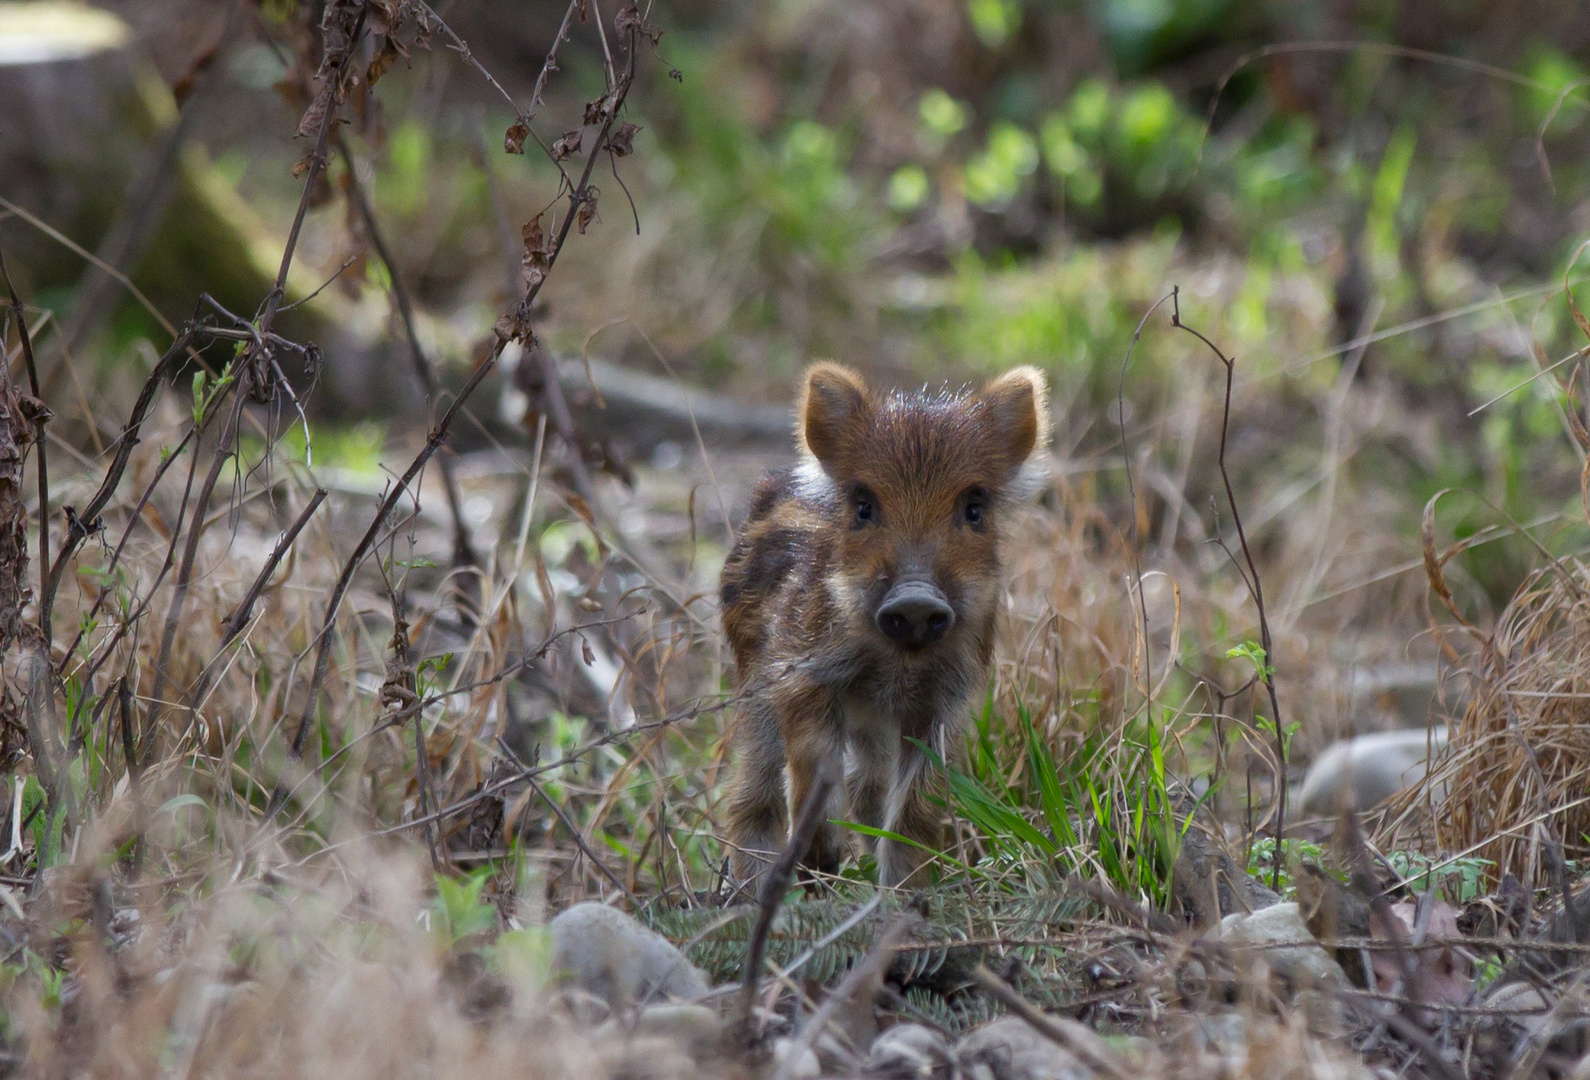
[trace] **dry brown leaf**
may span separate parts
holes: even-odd
[[[524,144],[530,133],[529,125],[522,120],[518,120],[505,131],[504,144],[505,152],[512,154],[524,154]]]
[[[607,147],[612,154],[617,157],[625,157],[633,152],[633,140],[636,133],[642,129],[638,125],[625,121],[610,133],[607,142]]]
[[[552,159],[556,162],[560,162],[569,158],[579,152],[583,129],[576,128],[566,132],[552,144],[551,151]]]

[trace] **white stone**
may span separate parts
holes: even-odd
[[[938,1032],[921,1024],[901,1023],[887,1029],[874,1040],[868,1054],[867,1071],[870,1076],[896,1078],[937,1078],[953,1076],[954,1064],[950,1045]]]
[[[1296,902],[1285,902],[1267,907],[1251,914],[1235,913],[1224,918],[1219,925],[1218,939],[1236,949],[1250,951],[1255,958],[1263,960],[1272,971],[1299,988],[1328,984],[1346,986],[1346,979],[1341,967],[1309,931]]]
[[[646,1001],[689,1000],[705,995],[708,988],[701,974],[670,942],[617,909],[593,902],[575,905],[560,914],[550,922],[552,976],[563,985],[571,985],[601,998],[616,1010]]]
[[[1439,753],[1449,741],[1445,727],[1430,729],[1412,729],[1373,733],[1333,744],[1317,757],[1307,772],[1299,792],[1298,805],[1306,816],[1334,817],[1345,807],[1366,810],[1425,778],[1431,752]]]
[[[963,1076],[970,1080],[1092,1080],[1094,1073],[1072,1054],[1037,1032],[1022,1019],[1015,1017],[1004,1017],[977,1028],[962,1039],[955,1049],[955,1058]]]

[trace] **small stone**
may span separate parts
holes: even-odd
[[[1421,782],[1427,773],[1430,751],[1440,752],[1449,740],[1444,727],[1428,731],[1421,728],[1372,733],[1333,744],[1317,757],[1305,776],[1297,797],[1304,815],[1334,818],[1347,806],[1366,811],[1408,787]]]
[[[816,1051],[792,1038],[781,1037],[774,1040],[771,1047],[772,1065],[769,1075],[780,1075],[790,1080],[815,1080],[822,1075],[822,1069]]]
[[[706,994],[708,987],[700,972],[670,942],[621,911],[593,902],[575,905],[558,915],[548,926],[551,939],[551,967],[555,979],[602,998],[615,1010],[651,1000],[690,1000]]]
[[[951,1047],[941,1034],[921,1024],[901,1023],[886,1030],[875,1039],[868,1053],[866,1072],[869,1076],[902,1080],[909,1078],[930,1078],[946,1080],[954,1074],[954,1062]]]
[[[1538,1037],[1551,1011],[1550,1004],[1538,989],[1526,982],[1507,982],[1491,989],[1485,998],[1485,1008],[1496,1010],[1495,1017],[1519,1026],[1530,1039]]]
[[[1238,950],[1248,949],[1254,959],[1263,961],[1271,971],[1297,988],[1324,985],[1346,986],[1346,978],[1340,966],[1309,931],[1296,902],[1287,902],[1274,905],[1251,914],[1238,913],[1226,917],[1220,922],[1218,939]]]
[[[1005,1017],[983,1025],[962,1038],[955,1050],[955,1060],[966,1080],[1092,1080],[1093,1072],[1073,1055],[1040,1034],[1024,1021],[1015,1017]]]

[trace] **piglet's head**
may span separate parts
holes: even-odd
[[[1041,372],[1025,366],[1006,373],[975,392],[873,393],[856,372],[832,363],[812,367],[798,413],[798,437],[803,455],[802,480],[830,512],[838,534],[837,555],[826,581],[835,601],[853,629],[876,636],[883,646],[924,655],[985,630],[998,602],[1000,535],[1012,504],[1034,493],[1042,482],[1050,432],[1047,387]]]

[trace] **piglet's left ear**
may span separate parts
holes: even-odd
[[[1019,367],[1008,372],[988,384],[978,395],[985,407],[992,449],[1004,458],[1013,473],[1022,472],[1030,460],[1047,448],[1051,433],[1051,426],[1047,383],[1041,372],[1031,367]]]

